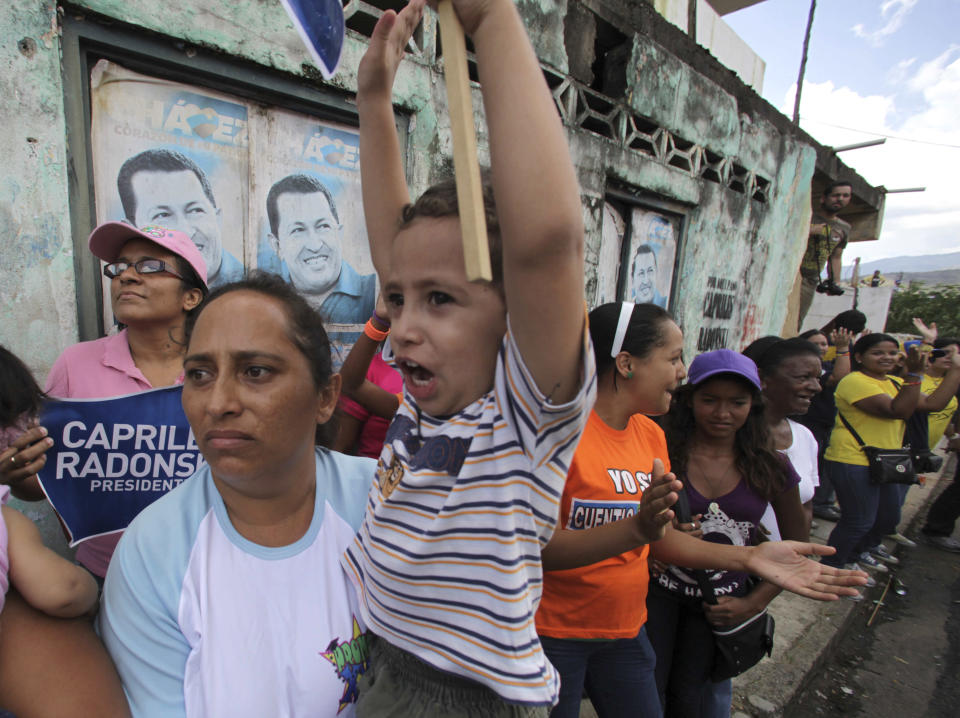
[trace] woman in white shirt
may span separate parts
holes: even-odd
[[[812,499],[819,482],[817,442],[810,430],[790,418],[805,414],[820,390],[821,363],[818,348],[807,340],[797,338],[770,342],[766,337],[751,344],[743,353],[757,364],[763,388],[762,392],[765,403],[765,416],[776,448],[786,455],[801,478],[798,488],[806,517],[808,532],[812,513]],[[761,523],[769,532],[770,540],[782,540],[772,507],[768,506]]]

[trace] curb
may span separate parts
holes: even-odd
[[[769,607],[777,623],[773,658],[765,660],[733,681],[733,703],[731,714],[734,718],[762,718],[782,716],[784,710],[807,685],[815,672],[832,654],[835,647],[857,616],[865,613],[874,598],[879,597],[883,582],[878,578],[876,587],[865,591],[866,600],[858,604],[843,599],[831,602],[817,602],[784,592]],[[939,493],[939,487],[952,476],[955,458],[946,462],[937,476],[928,476],[926,483],[910,492],[904,505],[900,526],[903,533],[913,532],[928,506]],[[824,544],[834,523],[818,519],[819,527],[810,535],[812,540]],[[892,553],[900,553],[903,548],[889,540],[884,543]]]

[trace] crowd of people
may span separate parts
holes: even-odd
[[[0,524],[0,587],[12,587],[0,615],[0,706],[14,716],[576,716],[585,693],[602,716],[727,716],[731,682],[714,679],[715,633],[749,623],[784,589],[815,600],[860,599],[867,567],[886,559],[879,539],[896,530],[903,489],[869,481],[865,456],[839,416],[880,449],[901,447],[908,417],[925,414],[929,447],[952,434],[960,376],[960,340],[925,335],[932,345],[906,348],[843,317],[804,338],[762,338],[741,353],[719,348],[683,362],[683,332],[667,311],[653,303],[610,302],[584,313],[582,216],[577,181],[548,88],[513,3],[455,0],[456,11],[475,48],[490,142],[491,174],[483,190],[493,280],[468,282],[460,236],[458,197],[453,181],[436,184],[410,205],[391,103],[393,77],[425,5],[418,0],[380,19],[358,71],[364,214],[382,297],[339,374],[334,372],[323,316],[284,278],[257,272],[209,291],[206,261],[186,234],[162,227],[106,223],[90,234],[89,249],[103,263],[120,332],[64,350],[41,391],[18,358],[1,352],[0,497],[45,498],[37,474],[59,449],[37,417],[46,398],[101,400],[175,386],[204,464],[192,477],[144,509],[124,531],[84,540],[74,565],[45,548],[27,518],[4,506]],[[925,534],[949,550],[959,497],[948,490],[931,512]],[[832,503],[818,479],[828,476],[839,505],[827,547],[808,542],[812,516]],[[677,501],[688,502],[691,516],[678,516]]]

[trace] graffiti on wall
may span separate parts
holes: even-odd
[[[754,303],[750,303],[747,307],[743,315],[740,338],[741,346],[745,347],[760,336],[763,325],[764,315],[764,311]]]
[[[739,283],[734,280],[710,275],[707,279],[707,291],[704,296],[702,316],[703,322],[699,329],[697,347],[698,353],[728,347],[731,339],[731,331],[738,306],[737,290]]]

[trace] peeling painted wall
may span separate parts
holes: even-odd
[[[778,330],[785,316],[787,299],[805,241],[816,152],[801,137],[783,133],[761,113],[743,111],[737,97],[700,72],[663,42],[625,27],[633,42],[623,98],[614,98],[622,110],[650,119],[668,132],[729,159],[771,182],[763,202],[599,135],[567,118],[571,151],[583,189],[583,211],[588,233],[585,278],[588,301],[611,297],[610,277],[615,277],[619,251],[602,243],[603,204],[611,181],[670,202],[686,214],[686,229],[675,290],[677,316],[687,330],[687,355],[695,353],[702,327],[717,330],[711,336],[734,348],[760,334]],[[6,160],[0,173],[0,235],[4,244],[0,275],[4,299],[0,321],[0,340],[26,359],[42,381],[57,355],[78,337],[72,238],[90,229],[70,227],[64,92],[57,9],[50,0],[23,0],[0,7],[0,28],[11,41],[0,48],[0,127],[0,150]],[[195,0],[182,7],[135,0],[76,0],[67,12],[88,22],[117,22],[317,83],[307,54],[277,0]],[[411,117],[407,139],[408,175],[415,193],[450,170],[452,153],[442,68],[433,51],[436,26],[431,16],[424,25],[424,50],[403,63],[397,80],[396,105]],[[557,79],[569,71],[564,22],[571,0],[518,0],[541,60]],[[356,91],[355,69],[365,48],[365,38],[350,31],[341,70],[330,87],[347,95]],[[479,91],[474,89],[477,126],[483,128]],[[485,130],[479,136],[481,162],[488,162]],[[716,294],[732,294],[733,304]]]
[[[0,47],[0,153],[4,160],[0,174],[0,241],[2,245],[0,280],[3,301],[0,305],[0,342],[27,361],[42,376],[65,345],[76,340],[76,316],[65,160],[66,152],[56,8],[54,2],[25,2],[0,5],[0,27],[6,40]]]

